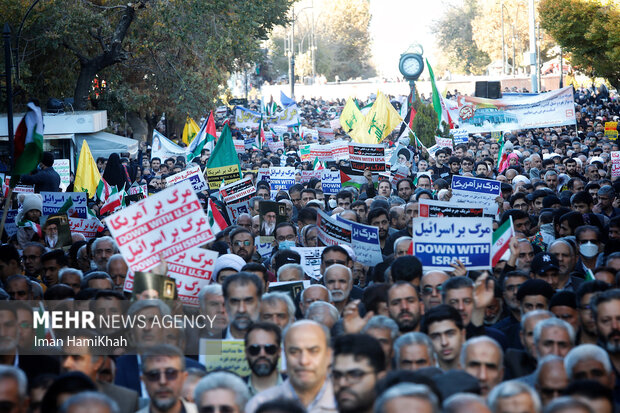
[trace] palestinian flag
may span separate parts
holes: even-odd
[[[213,235],[217,234],[226,228],[228,225],[212,199],[208,199],[208,209],[207,214],[208,222],[211,228]]]
[[[124,190],[113,193],[109,196],[100,210],[100,216],[108,212],[114,212],[125,205],[124,202],[125,191]]]
[[[112,189],[108,183],[107,183],[103,177],[102,176],[97,187],[96,192],[96,199],[99,199],[100,201],[105,202],[112,193]]]
[[[191,162],[195,157],[200,157],[202,151],[207,143],[215,142],[217,138],[216,129],[212,110],[207,119],[203,123],[196,137],[192,140],[190,145],[188,148],[187,162]]]
[[[359,190],[363,185],[369,183],[363,175],[363,172],[352,171],[350,167],[341,167],[340,170],[341,181],[342,187],[351,186],[355,187]]]
[[[502,137],[502,142],[499,150],[497,163],[498,171],[500,173],[507,169],[508,165],[508,160],[507,158],[508,154],[504,151],[504,147],[505,141]]]
[[[512,217],[503,223],[493,234],[492,257],[492,265],[494,268],[507,251],[509,254],[509,244],[511,239],[515,234],[513,226]]]
[[[44,127],[41,109],[32,102],[27,104],[28,110],[16,129],[14,140],[14,157],[15,161],[12,173],[11,187],[14,187],[19,181],[19,175],[26,175],[33,171],[41,161],[43,152],[43,143]]]

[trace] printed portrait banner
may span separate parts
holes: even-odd
[[[352,247],[356,256],[356,260],[367,266],[374,266],[383,261],[380,244],[378,227],[371,226],[353,222],[351,222],[351,226],[352,230],[351,235]]]
[[[99,227],[102,226],[101,222],[96,218],[71,218],[70,216],[69,220],[70,230],[72,234],[79,233],[83,235],[88,240],[96,237],[97,232]]]
[[[223,180],[225,185],[240,180],[240,174],[239,165],[228,165],[228,166],[209,168],[208,167],[206,172],[208,185],[210,190],[220,189]]]
[[[419,201],[419,217],[482,217],[484,208],[480,205],[471,204],[439,201],[421,198]]]
[[[453,271],[451,264],[456,263],[457,260],[462,262],[468,270],[476,270],[491,269],[492,218],[413,218],[413,255],[420,259],[425,270]]]
[[[226,204],[229,204],[243,200],[248,199],[253,196],[256,192],[256,187],[253,185],[251,177],[248,177],[243,179],[221,187],[219,191]]]
[[[284,190],[288,191],[289,188],[296,183],[295,179],[295,175],[296,169],[293,167],[271,167],[269,171],[270,171],[270,183],[271,189],[272,199],[275,199],[275,196],[279,190]]]
[[[237,225],[237,219],[240,215],[245,213],[250,214],[250,209],[248,201],[241,202],[232,204],[226,204],[226,208],[228,216],[232,225]]]
[[[501,183],[498,181],[454,175],[452,179],[452,196],[451,201],[458,203],[472,203],[484,206],[484,214],[497,215],[499,207],[496,202],[496,198],[501,195]]]
[[[336,195],[341,189],[341,179],[339,170],[333,171],[328,169],[324,169],[319,171],[321,173],[320,176],[323,191],[325,195]]]
[[[517,98],[503,99],[488,99],[469,96],[460,96],[457,101],[444,99],[447,110],[453,123],[459,126],[459,130],[469,133],[500,132],[511,130],[539,128],[558,126],[572,125],[576,124],[573,90],[571,86],[532,96],[525,96]]]
[[[321,210],[317,210],[318,214],[317,219],[318,233],[318,237],[324,246],[347,244],[351,246],[351,225],[340,222],[330,217]]]
[[[195,247],[176,255],[167,260],[168,271],[167,275],[174,278],[177,289],[178,299],[185,304],[194,307],[199,307],[199,301],[198,296],[200,289],[209,284],[211,280],[216,259],[219,257],[217,252],[197,247]]]
[[[372,173],[384,172],[386,170],[385,157],[385,149],[383,145],[373,144],[367,144],[351,143],[349,146],[349,156],[351,168],[354,171],[362,172],[368,167]]]
[[[208,187],[206,182],[202,171],[198,165],[193,167],[185,170],[166,178],[166,183],[168,187],[172,186],[182,181],[186,180],[190,182],[195,192],[200,192],[207,189]]]
[[[83,192],[41,192],[42,201],[42,215],[46,216],[57,213],[70,198],[72,200],[72,204],[67,211],[67,216],[75,218],[87,218],[87,193]]]
[[[53,164],[53,168],[59,175],[61,180],[60,183],[60,187],[64,192],[70,184],[70,159],[55,159]]]
[[[166,159],[171,157],[176,159],[177,156],[187,157],[187,148],[183,148],[177,145],[166,137],[156,130],[153,130],[153,134],[151,150],[151,159],[156,157],[160,159],[163,163]]]
[[[320,280],[322,276],[320,272],[321,255],[325,247],[292,247],[291,250],[296,252],[300,254],[301,258],[301,265],[305,273],[310,277],[316,280]]]
[[[160,253],[166,260],[174,256],[211,241],[215,238],[210,227],[205,213],[189,181],[182,181],[177,184],[127,207],[105,219],[107,225],[118,246],[121,253],[133,271],[147,271],[160,263]]]

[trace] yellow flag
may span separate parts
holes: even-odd
[[[74,192],[88,192],[88,197],[90,198],[95,196],[98,185],[101,179],[101,176],[92,155],[86,140],[84,140],[81,148],[74,184]]]
[[[340,116],[340,122],[341,126],[346,133],[348,133],[355,128],[355,127],[364,117],[360,110],[353,99],[349,97],[346,103]]]
[[[192,118],[188,117],[185,124],[182,135],[182,141],[187,145],[189,145],[193,139],[198,133],[200,129],[196,122]]]
[[[378,92],[377,97],[372,107],[368,113],[349,134],[353,140],[359,143],[376,144],[382,142],[402,121],[401,117],[383,93]]]

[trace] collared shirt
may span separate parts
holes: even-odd
[[[277,386],[259,393],[250,399],[245,408],[245,413],[254,413],[258,406],[266,402],[280,398],[300,400],[299,399],[289,379],[286,379],[283,383]],[[315,397],[306,408],[308,413],[334,413],[338,412],[331,379],[326,378],[323,386]]]
[[[249,376],[248,377],[248,382],[247,380],[249,391],[250,391],[250,395],[253,396],[259,393],[259,392],[255,387],[252,381],[252,375],[251,375]],[[274,387],[281,385],[284,381],[282,374],[279,373],[277,376],[277,381]]]

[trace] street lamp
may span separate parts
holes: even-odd
[[[295,12],[294,7],[292,12],[291,31],[292,32],[290,46],[289,51],[290,49],[290,67],[289,80],[291,88],[291,99],[295,100],[294,99],[294,95],[295,73],[294,69],[295,63],[295,21],[297,17],[303,10],[313,8],[313,6],[308,6],[301,9],[296,13]]]

